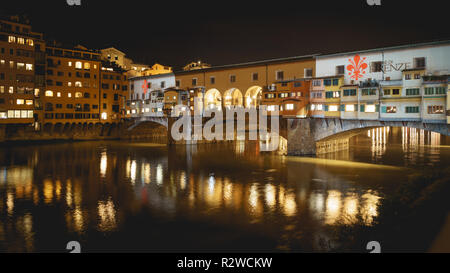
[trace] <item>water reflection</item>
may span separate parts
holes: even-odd
[[[263,229],[267,237],[279,238],[283,248],[288,240],[310,240],[324,236],[322,227],[329,225],[372,225],[384,196],[394,189],[410,170],[390,167],[388,165],[421,167],[446,165],[450,156],[450,151],[438,145],[449,143],[447,139],[439,135],[420,130],[384,127],[371,130],[354,138],[350,150],[343,153],[335,153],[333,157],[340,160],[328,160],[326,155],[321,158],[297,158],[268,154],[260,154],[258,144],[242,141],[212,145],[178,146],[174,149],[165,147],[149,147],[119,142],[102,142],[67,144],[57,144],[57,149],[51,149],[47,146],[6,147],[0,159],[0,251],[35,251],[40,249],[36,241],[61,240],[54,244],[62,244],[76,236],[90,236],[93,232],[122,234],[128,236],[122,227],[138,212],[147,207],[153,213],[170,219],[189,218],[233,226],[238,230],[254,230]],[[57,240],[53,234],[48,234],[42,229],[54,225],[60,234]],[[160,236],[169,241],[172,234],[168,233]],[[342,160],[348,160],[367,163],[348,162]]]

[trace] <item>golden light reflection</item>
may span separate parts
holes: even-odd
[[[136,168],[137,170],[136,160],[134,160],[131,162],[130,173],[130,178],[132,183],[134,184],[136,180]]]
[[[359,203],[357,194],[351,194],[344,199],[343,218],[343,222],[346,224],[352,224],[356,222],[357,220],[358,209]]]
[[[146,184],[150,184],[151,180],[151,168],[150,163],[142,163],[141,170],[141,176],[142,182]]]
[[[328,194],[326,202],[325,221],[326,224],[333,224],[339,219],[341,206],[341,192],[335,190],[331,190],[327,192],[329,193]]]
[[[7,194],[6,202],[7,210],[8,215],[12,215],[14,211],[14,194],[12,192],[8,191]]]
[[[365,223],[369,225],[373,223],[373,219],[378,215],[378,209],[380,197],[370,191],[366,192],[363,196],[362,194],[363,204],[361,209],[361,213]]]
[[[186,176],[186,172],[182,171],[180,175],[180,188],[183,190],[185,190],[186,186],[186,182],[187,178]]]
[[[106,177],[107,167],[107,154],[106,152],[102,152],[100,162],[100,173],[101,177]]]
[[[157,165],[156,174],[156,182],[158,186],[159,184],[159,186],[163,184],[163,166],[160,164]]]
[[[283,203],[284,204],[283,206],[284,214],[287,216],[294,216],[297,212],[297,205],[295,197],[295,194],[291,193],[289,194],[287,194]]]
[[[45,179],[43,183],[43,187],[44,201],[47,205],[48,204],[52,203],[53,197],[53,193],[54,187],[52,182],[51,179]]]
[[[99,218],[98,229],[101,231],[110,231],[114,230],[117,226],[116,219],[116,210],[114,205],[111,199],[110,199],[106,201],[99,201],[98,204],[97,209]]]
[[[276,199],[275,195],[276,193],[276,189],[274,185],[270,184],[266,184],[265,189],[265,195],[266,203],[268,207],[273,208],[276,204]]]

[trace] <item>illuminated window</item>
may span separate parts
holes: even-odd
[[[374,113],[376,109],[376,106],[372,104],[373,105],[366,105],[365,108],[365,112],[368,113]]]
[[[72,94],[70,93],[68,93],[68,97],[71,98],[72,96]]]
[[[23,105],[24,103],[24,99],[17,99],[16,102],[17,105]]]
[[[70,67],[72,66],[72,62],[70,60],[68,63],[69,68]]]
[[[35,89],[34,92],[34,94],[37,98],[40,94],[40,90],[39,89]]]
[[[4,86],[0,86],[0,93],[4,94],[3,93],[5,92],[5,87]]]
[[[49,90],[45,92],[45,96],[48,97],[53,97],[53,91],[49,91]]]
[[[82,62],[76,62],[75,64],[75,68],[80,69],[82,69]]]
[[[25,65],[24,63],[17,63],[17,69],[22,69],[26,66]]]
[[[33,100],[26,100],[26,105],[33,105]]]
[[[271,112],[269,111],[275,111],[275,105],[270,105],[267,107],[267,111]]]
[[[14,110],[14,118],[20,118],[21,116],[21,111],[19,110]]]
[[[27,112],[28,118],[33,118],[33,110],[28,110]]]
[[[386,109],[386,113],[397,113],[397,107],[395,106],[387,106]]]
[[[68,87],[71,87],[72,86],[72,82],[68,82]]]
[[[286,104],[285,108],[286,106],[286,110],[294,110],[294,104]]]
[[[61,92],[57,92],[57,97],[61,97]]]
[[[9,89],[9,93],[12,94],[14,93],[14,87],[10,86]]]
[[[90,63],[84,63],[84,69],[89,70],[90,68]]]
[[[75,98],[82,98],[83,96],[82,92],[75,92]]]
[[[82,83],[78,81],[76,82],[75,83],[75,87],[82,87]]]
[[[26,64],[26,70],[31,71],[33,70],[33,64]]]
[[[25,44],[25,39],[20,37],[17,39],[17,42],[20,44]]]
[[[329,107],[329,111],[334,112],[338,111],[338,106],[336,105],[330,105]]]
[[[0,112],[0,119],[6,119],[7,117],[7,113],[5,112]]]
[[[15,43],[16,41],[16,37],[12,36],[9,36],[8,38],[8,42],[11,43]]]
[[[31,39],[27,39],[26,41],[29,46],[34,46],[34,41]]]
[[[355,110],[355,106],[351,104],[347,104],[345,107],[345,111],[348,112],[354,112]]]

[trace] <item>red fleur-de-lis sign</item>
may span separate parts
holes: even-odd
[[[144,82],[142,86],[143,92],[143,94],[146,94],[148,90],[148,87],[147,80],[144,80]]]
[[[361,59],[362,58],[358,55],[355,55],[353,59],[349,59],[350,64],[347,66],[347,70],[349,71],[348,75],[352,77],[350,78],[357,80],[363,77],[366,72],[365,69],[367,69],[368,65],[364,62],[366,58],[365,57]]]

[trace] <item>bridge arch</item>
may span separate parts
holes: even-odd
[[[258,86],[253,86],[249,88],[248,88],[245,94],[244,100],[245,104],[245,107],[249,108],[250,107],[256,107],[260,105],[262,94],[262,87]]]
[[[216,108],[221,109],[222,107],[222,96],[219,90],[218,90],[214,88],[213,89],[209,89],[205,94],[204,100],[205,102],[204,104],[207,109]]]
[[[243,96],[240,90],[236,88],[232,88],[225,91],[224,96],[224,107],[235,106],[243,106]]]
[[[388,127],[405,127],[434,132],[444,135],[450,136],[450,126],[446,124],[436,123],[425,123],[417,121],[390,121],[368,120],[344,120],[337,118],[315,118],[297,119],[293,118],[287,120],[288,154],[294,155],[307,155],[316,154],[316,145],[319,143],[345,143],[351,137],[373,128]]]

